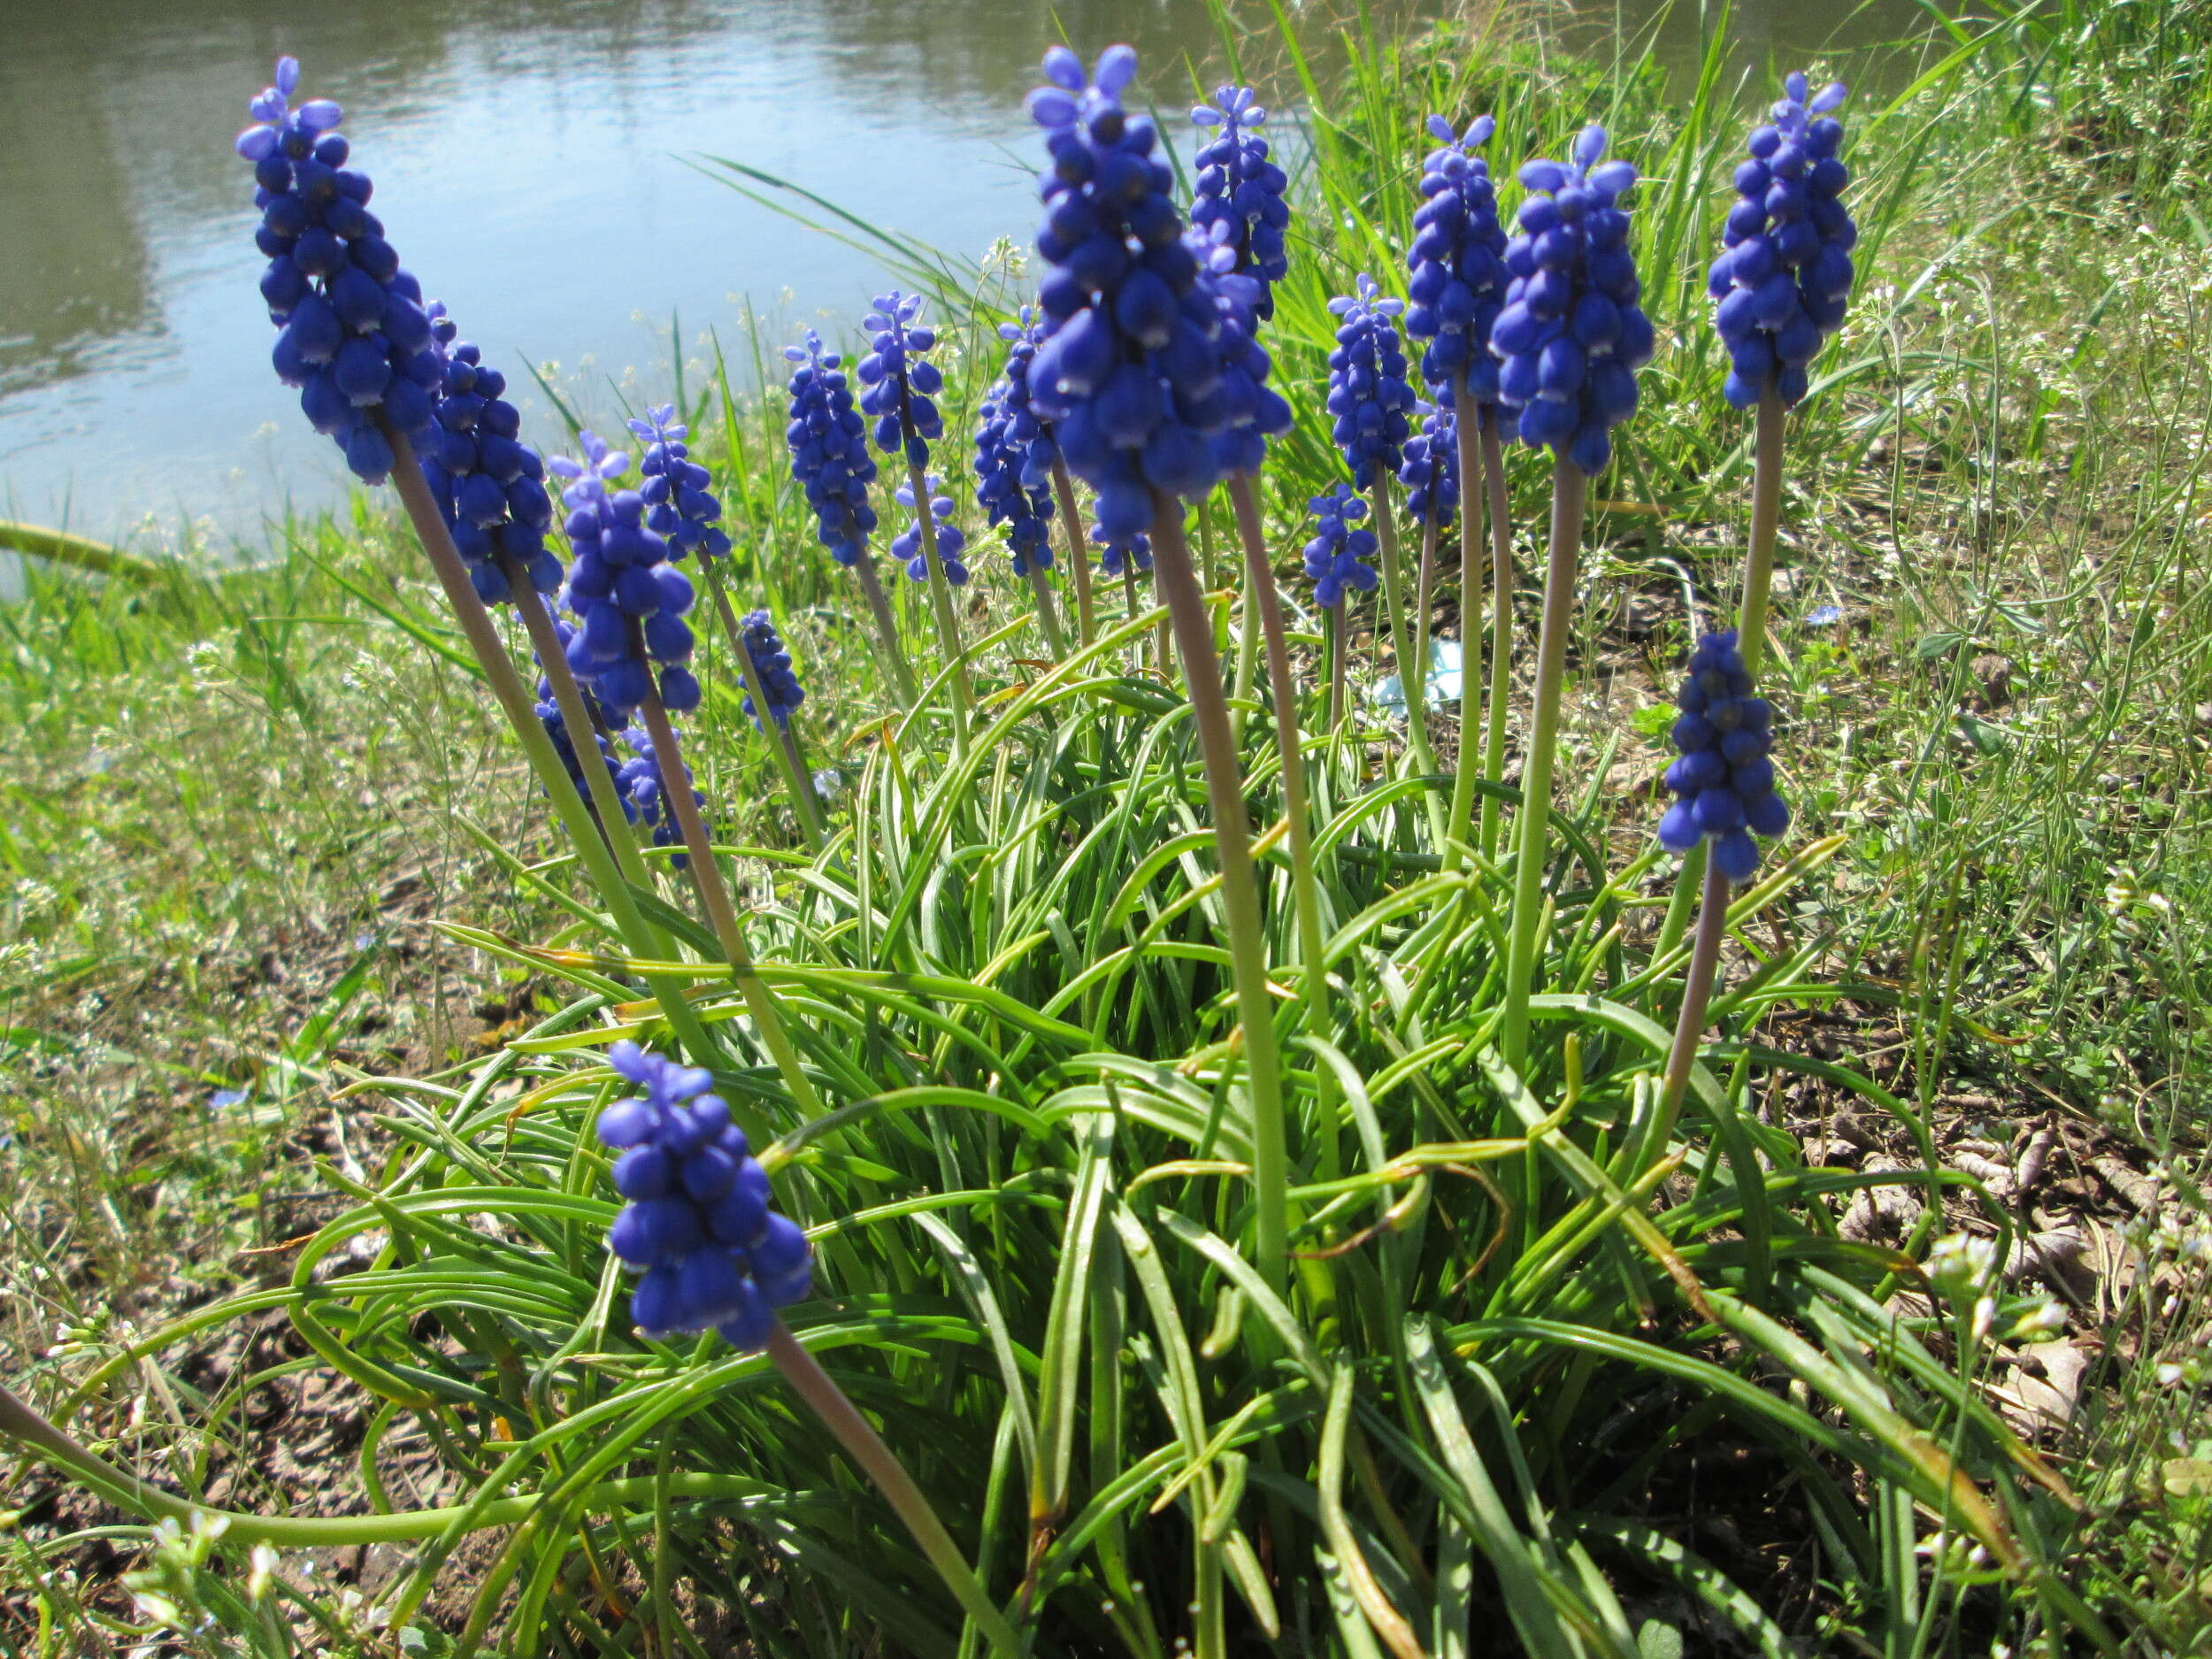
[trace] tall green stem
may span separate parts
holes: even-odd
[[[1523,774],[1515,869],[1515,896],[1501,1048],[1507,1064],[1518,1071],[1525,1057],[1529,998],[1540,949],[1544,876],[1548,860],[1548,825],[1553,766],[1563,685],[1566,643],[1571,618],[1587,488],[1587,477],[1563,456],[1555,464],[1550,546],[1540,630],[1532,717]]]
[[[1411,767],[1431,778],[1438,770],[1428,738],[1425,703],[1427,662],[1425,622],[1417,629],[1409,624],[1406,606],[1400,542],[1386,476],[1379,474],[1370,494],[1380,545],[1383,589],[1407,716]],[[1426,787],[1422,795],[1431,822],[1432,837],[1440,853],[1447,828],[1445,810]],[[1423,648],[1417,653],[1413,645],[1417,638]]]
[[[1328,661],[1328,687],[1327,716],[1329,729],[1333,734],[1343,719],[1349,643],[1349,592],[1340,594],[1337,603],[1327,611],[1325,620],[1325,648]]]
[[[1066,643],[1049,584],[1041,567],[1032,563],[1026,573],[1032,590],[1041,627],[1054,661],[1057,663],[1065,660]]]
[[[1663,1152],[1683,1101],[1705,1025],[1725,933],[1731,887],[1725,876],[1709,861],[1702,879],[1698,926],[1664,1076],[1659,1110],[1647,1138],[1639,1168]]]
[[[1509,502],[1496,408],[1486,405],[1478,422],[1491,551],[1492,586],[1491,656],[1483,751],[1483,778],[1493,785],[1502,784],[1511,699],[1514,626],[1513,597],[1515,580]],[[1486,794],[1481,810],[1480,845],[1486,858],[1495,857],[1499,840],[1501,809],[1495,794]]]
[[[875,622],[884,657],[903,703],[910,708],[919,702],[919,695],[910,666],[906,660],[891,607],[879,580],[876,562],[863,541],[854,569]]]
[[[1077,596],[1079,647],[1087,649],[1095,638],[1096,622],[1087,541],[1071,479],[1064,462],[1056,455],[1051,468],[1059,514],[1066,531],[1070,569]]]
[[[1154,565],[1180,652],[1208,787],[1242,1037],[1253,1127],[1253,1181],[1256,1215],[1256,1268],[1279,1294],[1286,1281],[1288,1231],[1287,1164],[1279,1067],[1268,982],[1266,941],[1250,850],[1241,778],[1213,634],[1183,533],[1179,500],[1155,491]]]
[[[620,867],[562,761],[469,576],[407,436],[388,426],[383,429],[396,457],[391,480],[465,636],[485,672],[488,684],[514,731],[623,941],[636,956],[649,958],[660,953],[659,940],[637,909]],[[719,1053],[680,989],[657,979],[650,982],[665,1016],[687,1053],[699,1064],[710,1063]],[[586,724],[572,728],[572,734],[593,729]]]
[[[779,1318],[772,1327],[767,1353],[802,1402],[828,1428],[856,1465],[872,1481],[953,1594],[1001,1659],[1021,1659],[1022,1648],[1009,1622],[987,1594],[923,1492],[856,1407]]]
[[[1478,514],[1479,501],[1486,502],[1494,529],[1503,526],[1502,474],[1495,495],[1479,494],[1477,480],[1489,484],[1489,461],[1481,446],[1486,433],[1494,444],[1494,422],[1486,411],[1477,412],[1468,388],[1466,372],[1462,369],[1454,380],[1455,432],[1461,503],[1458,533],[1461,595],[1463,677],[1459,743],[1442,868],[1455,871],[1462,862],[1459,849],[1468,844],[1474,812],[1474,781],[1482,760],[1482,656],[1484,646],[1484,601]],[[1494,812],[1493,801],[1485,796],[1485,816]]]
[[[925,562],[941,646],[952,668],[956,757],[964,756],[967,746],[972,693],[950,589],[938,550],[931,494],[924,470],[918,463],[910,463],[909,473],[922,557]]]
[[[823,846],[822,828],[812,791],[797,763],[795,750],[785,739],[782,722],[771,716],[771,703],[717,566],[710,557],[702,553],[703,573],[726,638],[755,710],[755,724],[766,740],[810,848],[818,853]]]
[[[657,693],[647,698],[640,711],[653,747],[664,805],[675,815],[685,847],[690,874],[761,1039],[804,1121],[821,1115],[818,1099],[801,1064],[774,995],[757,971],[687,776],[678,738]]]
[[[1755,676],[1766,641],[1768,604],[1781,502],[1785,410],[1773,374],[1769,375],[1756,409],[1753,504],[1740,625],[1739,649],[1747,672]]]

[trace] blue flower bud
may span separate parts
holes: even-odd
[[[1774,789],[1774,769],[1770,757],[1771,712],[1766,702],[1753,695],[1733,630],[1701,636],[1693,652],[1677,705],[1684,710],[1672,730],[1679,757],[1664,774],[1665,786],[1677,798],[1659,821],[1658,840],[1671,851],[1687,852],[1701,838],[1711,841],[1714,866],[1737,884],[1751,880],[1759,860],[1753,833],[1772,839],[1787,830],[1788,810]]]

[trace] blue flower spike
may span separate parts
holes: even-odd
[[[1548,447],[1587,476],[1601,472],[1611,458],[1610,430],[1632,413],[1638,399],[1635,373],[1653,356],[1655,331],[1639,303],[1641,286],[1627,242],[1631,219],[1617,201],[1636,180],[1634,167],[1624,160],[1602,161],[1608,136],[1594,124],[1577,136],[1569,162],[1532,161],[1520,169],[1519,180],[1532,193],[1521,205],[1504,260],[1509,278],[1505,305],[1492,327],[1491,349],[1499,361],[1499,402],[1517,411],[1517,435],[1531,447]]]
[[[1253,130],[1263,125],[1267,117],[1252,88],[1226,84],[1217,88],[1213,104],[1194,107],[1190,119],[1202,129],[1213,129],[1196,154],[1197,175],[1190,212],[1192,227],[1218,239],[1233,255],[1229,270],[1258,284],[1252,303],[1256,319],[1263,321],[1273,315],[1272,286],[1287,273],[1286,233],[1291,215],[1286,197],[1287,177],[1270,158],[1269,142]]]
[[[1042,335],[1042,321],[1029,307],[1023,307],[1018,323],[1002,324],[997,332],[1009,347],[1004,371],[981,403],[974,449],[977,503],[986,510],[989,525],[1006,526],[1014,574],[1025,577],[1033,568],[1048,570],[1054,562],[1049,531],[1055,511],[1050,468],[1056,453],[1048,424],[1035,414],[1029,395],[1028,369]]]
[[[1452,526],[1460,499],[1455,413],[1451,407],[1418,403],[1415,411],[1422,416],[1420,429],[1405,442],[1399,478],[1407,489],[1407,513],[1417,523],[1434,526],[1440,532]]]
[[[707,468],[690,458],[686,425],[674,421],[675,407],[672,403],[649,409],[647,418],[626,422],[632,434],[645,446],[641,465],[641,483],[639,493],[647,504],[646,526],[666,540],[671,558],[680,560],[696,548],[706,558],[727,555],[731,542],[718,524],[722,511],[721,501],[710,490],[711,476]]]
[[[1494,119],[1482,115],[1457,135],[1441,115],[1430,117],[1426,130],[1441,146],[1426,156],[1418,188],[1423,202],[1414,216],[1415,238],[1409,250],[1409,303],[1403,319],[1407,336],[1426,342],[1422,373],[1440,404],[1450,408],[1457,379],[1464,372],[1471,396],[1480,405],[1497,402],[1498,363],[1490,351],[1490,332],[1504,303],[1508,240],[1498,216],[1494,184],[1485,159],[1477,153],[1495,133]]]
[[[1315,602],[1325,610],[1333,610],[1343,602],[1348,591],[1372,592],[1378,584],[1378,572],[1372,563],[1379,544],[1375,533],[1359,523],[1368,513],[1368,502],[1348,484],[1340,481],[1332,491],[1310,499],[1309,505],[1315,517],[1316,533],[1304,548],[1305,572],[1315,584]]]
[[[1753,695],[1753,681],[1743,663],[1735,630],[1705,634],[1696,643],[1677,703],[1680,712],[1671,732],[1679,757],[1665,772],[1665,785],[1677,797],[1660,819],[1656,835],[1663,847],[1678,854],[1689,852],[1701,840],[1710,841],[1714,866],[1738,886],[1752,880],[1760,857],[1753,835],[1773,839],[1786,833],[1791,819],[1787,807],[1777,792],[1770,751],[1772,711],[1765,701]]]
[[[1094,526],[1088,540],[1100,549],[1099,563],[1102,572],[1109,578],[1120,579],[1125,572],[1148,573],[1154,568],[1149,536],[1141,532],[1125,538],[1116,538],[1109,535],[1102,526]]]
[[[863,558],[868,537],[877,528],[878,518],[869,501],[869,486],[878,477],[877,465],[867,446],[865,423],[857,409],[839,354],[825,352],[819,334],[810,328],[802,345],[784,348],[784,357],[795,365],[787,385],[789,397],[787,437],[795,481],[800,485],[817,519],[817,536],[839,564],[852,567]]]
[[[1416,399],[1407,378],[1407,364],[1394,320],[1404,309],[1402,301],[1383,296],[1372,276],[1361,273],[1353,296],[1333,298],[1327,307],[1340,320],[1330,357],[1326,407],[1333,419],[1333,437],[1350,468],[1356,488],[1371,489],[1379,477],[1398,472]]]
[[[942,436],[941,418],[933,400],[942,385],[940,371],[924,356],[937,344],[934,330],[917,326],[923,296],[895,291],[874,299],[862,326],[870,334],[872,350],[857,363],[855,373],[863,388],[860,410],[872,419],[874,442],[886,454],[902,455],[909,466],[926,466],[930,457],[928,444]]]
[[[642,726],[634,725],[622,731],[621,740],[633,753],[616,771],[626,815],[634,824],[641,824],[649,829],[654,847],[681,848],[684,842],[680,822],[665,795],[665,780],[651,737]],[[687,764],[682,768],[686,787],[691,787],[693,803],[703,810],[707,797],[695,787],[692,772]],[[688,854],[679,849],[671,856],[672,867],[680,871],[689,868]]]
[[[1785,80],[1785,96],[1771,106],[1771,120],[1751,134],[1748,156],[1733,175],[1739,199],[1726,218],[1723,252],[1709,270],[1708,291],[1717,303],[1715,324],[1732,361],[1723,393],[1738,410],[1753,407],[1770,382],[1786,407],[1798,403],[1809,389],[1809,365],[1844,319],[1855,273],[1850,253],[1858,237],[1855,224],[1839,196],[1850,176],[1839,154],[1845,129],[1832,113],[1847,96],[1844,83],[1832,83],[1809,99],[1806,75],[1794,72]]]
[[[618,1154],[612,1171],[615,1187],[626,1202],[608,1232],[608,1248],[641,1276],[630,1296],[630,1317],[643,1335],[654,1339],[714,1331],[740,1352],[757,1353],[767,1347],[778,1310],[806,1297],[812,1286],[810,1248],[800,1227],[773,1210],[770,1180],[703,1069],[686,1068],[625,1040],[612,1045],[608,1064],[638,1092],[605,1108],[596,1123],[598,1139]]]
[[[685,615],[693,602],[692,583],[669,559],[669,543],[647,523],[648,505],[641,492],[612,487],[628,470],[629,458],[587,430],[578,434],[584,458],[557,457],[549,467],[565,482],[562,502],[569,509],[565,528],[576,554],[567,588],[568,605],[579,622],[566,655],[572,672],[612,711],[625,717],[657,693],[666,709],[680,713],[698,706],[700,686],[686,664],[695,641]]]
[[[955,587],[966,583],[969,571],[960,557],[966,546],[964,535],[949,519],[956,505],[950,496],[941,492],[941,480],[933,473],[925,480],[937,558],[947,581]],[[910,579],[918,583],[929,580],[929,563],[922,557],[919,517],[918,512],[891,544],[891,553],[903,564]],[[911,483],[902,483],[895,493],[895,500],[912,513],[918,500]]]
[[[255,242],[268,260],[259,287],[278,335],[271,356],[280,380],[300,389],[302,407],[313,426],[337,443],[352,472],[368,484],[381,483],[396,462],[384,423],[419,446],[434,431],[434,404],[443,370],[420,285],[400,264],[379,219],[367,207],[373,187],[367,173],[349,165],[349,142],[337,132],[343,111],[329,99],[315,99],[290,107],[301,74],[296,58],[279,58],[273,84],[249,103],[252,121],[234,140],[235,153],[253,165],[260,220]]]
[[[483,362],[479,347],[456,338],[457,330],[441,303],[429,306],[434,340],[445,360],[434,428],[418,446],[421,467],[480,598],[488,605],[509,601],[518,575],[541,595],[557,592],[563,576],[560,560],[547,546],[554,505],[545,486],[546,466],[535,449],[519,441],[520,411],[503,397],[505,376]]]
[[[1039,288],[1047,335],[1029,365],[1032,408],[1051,422],[1066,466],[1095,491],[1095,518],[1111,541],[1122,544],[1154,526],[1155,498],[1201,496],[1222,476],[1217,437],[1262,414],[1257,387],[1225,386],[1217,339],[1221,325],[1220,299],[1172,200],[1173,172],[1156,154],[1157,134],[1148,119],[1125,115],[1119,99],[1136,74],[1136,53],[1121,44],[1102,52],[1088,81],[1074,53],[1056,47],[1044,58],[1045,86],[1029,95],[1028,111],[1043,131],[1051,165],[1040,177],[1045,211],[1035,245],[1048,270]]]
[[[805,695],[795,676],[790,657],[774,625],[771,613],[764,607],[746,614],[741,624],[742,641],[770,704],[769,713],[779,727],[787,726],[791,714],[803,703]],[[749,693],[743,698],[743,712],[753,719],[757,729],[762,729],[759,714]]]

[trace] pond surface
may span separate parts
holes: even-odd
[[[271,331],[257,296],[250,177],[228,144],[280,52],[302,58],[309,93],[338,98],[394,241],[428,288],[518,381],[530,363],[588,389],[634,374],[646,394],[665,384],[673,318],[694,354],[710,327],[740,357],[746,304],[770,315],[778,342],[803,319],[838,328],[887,282],[869,254],[803,231],[700,173],[689,157],[725,156],[802,183],[872,220],[970,256],[1031,227],[1030,132],[1019,108],[1042,46],[1061,31],[1087,57],[1114,39],[1134,42],[1164,101],[1188,84],[1180,60],[1213,58],[1217,35],[1200,0],[396,0],[319,8],[259,0],[8,0],[8,51],[0,58],[0,514],[159,547],[189,523],[217,549],[260,544],[270,515],[336,500],[343,487],[335,449],[311,432],[267,365]],[[1921,16],[1912,1],[1745,0],[1727,26],[1747,63],[1898,38]],[[1660,10],[1650,0],[1561,6],[1586,35],[1642,41]],[[1695,6],[1659,16],[1656,50],[1670,64],[1694,60],[1701,27]],[[1265,6],[1241,0],[1244,28],[1269,31]]]

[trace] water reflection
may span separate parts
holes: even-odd
[[[595,388],[626,366],[664,364],[669,319],[729,328],[744,296],[806,316],[854,311],[881,281],[869,256],[799,232],[686,165],[686,155],[720,154],[803,181],[864,216],[964,253],[1028,227],[1027,130],[1018,110],[1041,43],[1063,33],[1087,53],[1116,38],[1139,45],[1153,92],[1171,108],[1190,83],[1182,60],[1215,61],[1219,47],[1202,0],[386,0],[373,5],[306,9],[282,0],[12,0],[0,73],[0,511],[113,535],[144,512],[202,514],[249,538],[273,503],[327,501],[342,487],[331,449],[309,434],[266,367],[269,331],[255,295],[250,183],[226,142],[280,51],[301,57],[313,90],[340,97],[401,251],[488,350],[513,366],[549,360]],[[1750,47],[1824,39],[1833,9],[1798,0],[1740,6],[1732,25]],[[1272,32],[1264,0],[1237,0],[1245,50]],[[1325,7],[1357,0],[1304,0],[1324,51],[1343,50]],[[1696,12],[1676,7],[1663,52],[1699,38]],[[1910,16],[1912,0],[1882,0],[1886,17]]]

